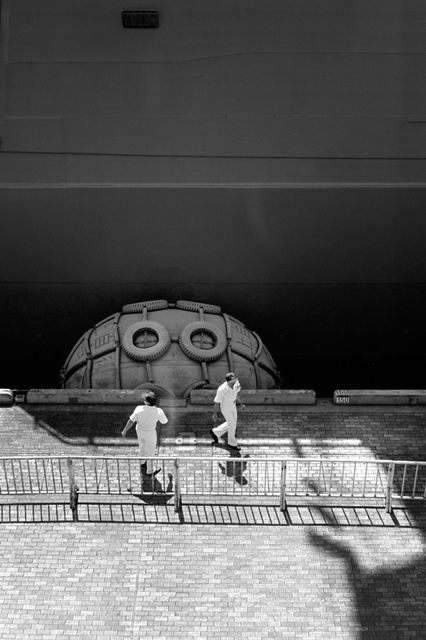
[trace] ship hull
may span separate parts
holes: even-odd
[[[199,0],[157,1],[159,28],[123,28],[121,12],[130,8],[124,0],[44,0],[40,2],[1,0],[0,43],[0,222],[1,226],[0,285],[1,386],[18,388],[58,386],[58,375],[69,350],[86,330],[129,303],[160,298],[172,303],[183,298],[217,305],[260,335],[275,360],[287,388],[310,388],[325,396],[340,388],[422,388],[423,378],[426,265],[426,113],[426,11],[418,0],[337,3],[332,0],[263,0],[261,12],[257,1],[218,0],[213,4]]]

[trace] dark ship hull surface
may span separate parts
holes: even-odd
[[[1,1],[0,120],[0,212],[2,245],[0,279],[2,349],[0,387],[58,387],[58,373],[80,334],[127,303],[159,298],[196,300],[216,304],[257,332],[273,355],[287,388],[312,388],[324,396],[339,388],[424,388],[424,318],[426,309],[425,194],[426,156],[426,9],[417,0],[340,3],[331,1],[198,2],[194,0],[158,1],[159,29],[123,29],[120,14],[129,4],[114,0],[45,0],[38,3]]]

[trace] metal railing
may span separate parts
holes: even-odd
[[[0,495],[53,494],[68,494],[74,520],[78,519],[78,495],[144,495],[169,494],[174,496],[175,511],[181,510],[183,496],[277,497],[281,510],[286,510],[288,498],[315,497],[383,499],[386,511],[391,513],[393,499],[412,500],[426,500],[426,462],[316,458],[315,459],[266,457],[156,457],[151,459],[162,469],[154,475],[147,474],[138,457],[76,456],[58,456],[52,457],[29,456],[25,457],[0,457]]]
[[[66,493],[69,487],[69,475],[67,462],[68,458],[63,456],[51,457],[29,457],[0,457],[0,494],[31,494]]]
[[[392,476],[393,497],[405,500],[426,500],[426,462],[395,461],[390,463]]]

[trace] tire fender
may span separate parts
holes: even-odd
[[[158,358],[165,354],[169,347],[171,342],[171,338],[167,329],[161,324],[155,321],[143,320],[130,325],[121,337],[121,345],[125,353],[131,358],[138,361],[150,361]],[[134,337],[146,330],[156,334],[158,340],[156,344],[150,347],[143,348],[139,347],[134,344]]]
[[[155,301],[150,301],[135,303],[124,305],[122,309],[123,313],[131,313],[142,312],[145,306],[148,311],[152,311],[166,309],[168,308],[168,302],[165,300],[153,300]]]
[[[212,323],[203,321],[196,321],[188,324],[182,331],[179,337],[179,343],[182,350],[189,358],[199,362],[210,362],[218,359],[225,353],[227,346],[227,340],[225,335],[221,329]],[[193,344],[191,339],[194,333],[205,333],[211,336],[216,343],[212,349],[202,349]]]
[[[217,384],[215,385],[211,383],[204,380],[201,380],[197,382],[190,385],[185,391],[183,395],[185,399],[189,398],[192,391],[200,389],[217,389]]]
[[[157,383],[145,382],[135,387],[134,390],[141,390],[152,391],[157,392],[158,397],[163,397],[160,395],[163,391],[166,395],[166,397],[175,398],[176,396],[174,392],[169,388]]]
[[[176,308],[184,310],[193,311],[199,311],[201,308],[205,313],[214,314],[221,314],[221,307],[216,305],[201,303],[190,301],[183,300],[179,300],[176,304]]]

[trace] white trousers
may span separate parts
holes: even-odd
[[[152,430],[143,430],[138,427],[136,428],[139,446],[139,456],[142,458],[141,463],[147,462],[146,471],[148,473],[153,473],[153,460],[146,460],[146,457],[150,457],[155,456],[156,450],[157,438],[157,434],[156,429]]]
[[[237,409],[235,403],[234,405],[221,407],[221,413],[225,418],[225,422],[224,422],[212,430],[219,438],[228,432],[228,444],[231,446],[235,446],[238,444],[235,436],[237,420]]]

